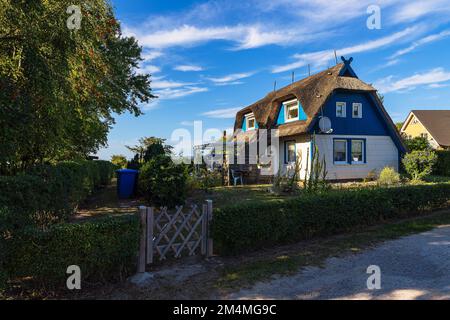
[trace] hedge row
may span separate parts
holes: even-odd
[[[450,151],[437,151],[436,154],[437,152],[438,159],[434,169],[434,174],[442,176],[450,176]]]
[[[0,207],[5,207],[16,213],[16,224],[22,226],[30,224],[36,224],[40,226],[44,226],[54,222],[63,221],[74,212],[79,203],[85,199],[96,188],[109,183],[114,173],[114,165],[106,161],[78,161],[76,162],[62,162],[55,165],[47,165],[37,166],[25,174],[14,176],[0,176]]]
[[[250,203],[215,209],[212,230],[216,250],[221,253],[226,254],[241,252],[276,244],[280,244],[320,236],[325,236],[351,230],[359,226],[369,226],[387,219],[393,219],[414,216],[432,210],[450,206],[450,184],[435,185],[409,186],[394,188],[381,188],[341,191],[331,191],[325,194],[311,195],[303,195],[299,198],[265,203]]]
[[[7,274],[10,279],[26,277],[31,277],[33,282],[47,288],[52,287],[58,288],[65,286],[68,275],[66,272],[69,265],[76,265],[81,268],[82,280],[94,282],[119,279],[133,271],[135,267],[139,240],[139,231],[140,225],[137,216],[115,216],[81,223],[62,223],[51,226],[48,230],[44,231],[35,227],[29,227],[20,232],[15,233],[13,237],[4,239],[0,244],[3,248],[3,269],[0,265],[0,273]]]

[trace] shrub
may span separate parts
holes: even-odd
[[[216,170],[209,170],[206,168],[201,168],[197,171],[191,172],[187,177],[187,188],[190,192],[196,189],[200,189],[208,193],[212,187],[222,186],[222,175],[220,171]]]
[[[139,175],[138,190],[153,206],[164,206],[173,207],[184,203],[186,197],[187,179],[187,172],[184,165],[178,165],[173,162],[170,157],[162,155],[155,157],[141,167],[141,170]]]
[[[444,176],[450,176],[450,151],[438,151],[436,152],[437,156],[437,161],[433,171],[434,174]]]
[[[119,279],[133,270],[136,260],[139,238],[139,219],[135,216],[115,216],[76,224],[64,223],[51,226],[48,230],[44,231],[34,227],[29,227],[15,234],[10,238],[3,241],[4,251],[4,269],[10,278],[32,277],[34,283],[48,287],[63,287],[67,278],[66,270],[69,265],[78,265],[81,269],[82,279],[89,281],[99,281]]]
[[[436,163],[437,157],[435,152],[428,150],[424,151],[413,151],[405,155],[402,161],[406,171],[410,176],[414,180],[420,180],[425,177],[431,174],[434,164]]]
[[[299,198],[266,202],[255,202],[237,205],[216,209],[214,213],[212,232],[216,250],[221,253],[226,254],[252,250],[270,245],[286,243],[319,236],[324,236],[352,230],[359,226],[369,226],[387,219],[402,218],[416,215],[434,209],[448,207],[450,198],[450,184],[411,186],[392,188],[378,188],[335,191],[318,194],[304,194]]]
[[[398,184],[400,181],[400,175],[391,167],[386,167],[381,170],[378,180],[378,185],[388,186]]]
[[[27,172],[16,176],[0,176],[0,207],[7,207],[18,214],[14,215],[15,224],[21,225],[33,223],[42,226],[56,222],[63,221],[74,212],[78,204],[82,201],[97,188],[110,182],[115,168],[111,163],[104,161],[78,161],[76,162],[62,162],[55,165],[42,165],[34,167]]]

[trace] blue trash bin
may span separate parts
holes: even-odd
[[[126,199],[131,197],[134,193],[135,191],[135,187],[137,182],[138,170],[126,169],[121,169],[116,171],[117,175],[117,187],[118,197],[122,199]]]

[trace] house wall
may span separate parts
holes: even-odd
[[[398,172],[399,160],[399,156],[397,148],[390,136],[349,135],[316,135],[315,142],[319,149],[320,158],[325,157],[328,174],[327,179],[332,180],[359,179],[363,179],[367,177],[370,171],[374,170],[378,173],[386,166],[392,167]],[[361,139],[365,140],[365,156],[366,162],[363,164],[334,164],[333,149],[333,142],[335,138],[342,139]]]
[[[344,135],[365,135],[386,136],[390,135],[387,127],[387,123],[374,103],[369,97],[367,93],[343,92],[337,92],[332,95],[323,108],[323,116],[328,117],[331,121],[333,130],[333,134]],[[346,118],[336,117],[336,102],[346,102]],[[352,118],[352,103],[362,103],[362,118]],[[314,127],[314,132],[320,132],[318,124],[317,122]]]

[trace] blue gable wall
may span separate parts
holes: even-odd
[[[359,93],[334,93],[325,106],[323,111],[323,115],[329,118],[332,122],[333,134],[342,135],[376,135],[383,136],[390,135],[387,124],[373,102],[367,94]],[[336,117],[336,102],[346,102],[346,117],[344,118]],[[362,118],[352,118],[352,103],[362,103]],[[319,132],[318,123],[316,123],[313,128],[315,132]]]

